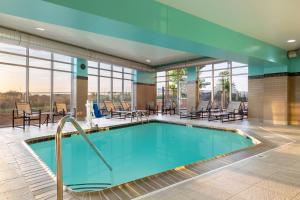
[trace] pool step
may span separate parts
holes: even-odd
[[[80,183],[78,184],[71,184],[65,185],[69,187],[74,191],[88,191],[101,190],[109,187],[112,185],[109,183]]]

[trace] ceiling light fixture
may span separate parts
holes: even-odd
[[[150,59],[146,59],[147,64],[148,63],[151,63],[151,60]]]
[[[45,31],[45,29],[43,28],[38,27],[34,29],[41,31]]]
[[[288,42],[286,43],[293,43],[297,41],[294,39],[290,39],[286,41]]]

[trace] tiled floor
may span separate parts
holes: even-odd
[[[165,116],[153,116],[159,120],[178,121],[190,124],[241,129],[248,133],[258,136],[271,145],[270,148],[276,148],[265,153],[233,163],[228,166],[204,174],[167,187],[138,198],[143,199],[178,199],[182,200],[189,199],[251,199],[255,200],[264,199],[287,199],[300,200],[300,129],[297,127],[287,127],[263,126],[249,123],[248,121],[227,123],[211,122],[204,120],[180,120],[177,116],[173,117]],[[49,125],[49,127],[44,126],[40,129],[32,126],[25,131],[18,129],[4,128],[0,129],[0,200],[5,199],[20,199],[24,200],[39,199],[56,199],[55,182],[51,176],[46,170],[32,155],[25,147],[22,142],[27,139],[44,135],[54,134],[56,130],[56,125]],[[95,120],[100,126],[108,126],[123,123],[129,123],[129,120],[117,120],[119,119],[107,120]],[[66,192],[65,199],[78,199],[78,197]],[[84,196],[80,196],[81,199],[92,199],[88,194]],[[115,195],[114,199],[121,199],[119,195]],[[69,125],[66,130],[74,130]],[[81,123],[82,126],[87,127],[87,124]]]

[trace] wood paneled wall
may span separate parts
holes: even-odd
[[[289,124],[296,125],[300,125],[300,75],[286,74],[287,75],[270,76],[255,78],[249,78],[249,91],[248,95],[249,99],[249,118],[257,120],[266,123],[279,124],[284,125]]]
[[[296,75],[298,76],[289,76],[288,86],[289,100],[288,108],[289,114],[289,123],[293,125],[300,125],[300,75]]]
[[[136,108],[139,109],[146,109],[146,105],[151,102],[154,102],[152,103],[156,104],[156,85],[154,84],[139,83],[135,83],[136,97]]]
[[[79,77],[78,75],[77,79],[76,98],[76,116],[78,120],[85,120],[86,114],[86,103],[88,96],[88,81],[87,77]]]

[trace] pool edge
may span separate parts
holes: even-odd
[[[155,122],[168,123],[180,125],[191,125],[198,128],[204,128],[220,130],[231,131],[236,133],[247,137],[251,139],[254,144],[253,146],[248,147],[236,150],[229,153],[224,154],[213,157],[206,160],[197,161],[193,163],[182,166],[177,167],[173,169],[162,172],[156,174],[132,181],[108,188],[100,191],[84,192],[78,192],[74,191],[70,188],[65,186],[66,191],[67,191],[78,196],[89,194],[98,193],[99,195],[106,196],[115,195],[114,190],[123,190],[123,191],[128,197],[128,199],[136,198],[166,187],[170,186],[177,183],[184,181],[193,177],[201,175],[210,171],[215,169],[211,168],[208,168],[208,170],[201,170],[197,172],[197,165],[205,165],[205,163],[216,161],[221,161],[221,159],[234,155],[240,152],[244,152],[257,147],[258,146],[264,146],[264,143],[256,138],[237,128],[225,128],[223,127],[195,125],[191,123],[189,124],[178,122],[173,122],[156,119],[149,120],[150,123]],[[28,139],[23,142],[26,147],[29,151],[34,157],[42,166],[51,177],[55,182],[56,180],[55,176],[49,168],[30,147],[29,144],[54,139],[54,135],[49,135],[47,136],[37,137]],[[124,191],[128,190],[132,190],[133,185],[137,186],[136,182],[140,183],[148,184],[148,186],[152,184],[152,187],[143,194],[132,195],[128,196],[130,193]],[[138,125],[143,123],[138,123],[134,123],[122,124],[99,128],[103,131],[112,129]],[[89,133],[101,131],[98,129],[87,129],[86,131]],[[70,136],[77,132],[66,132],[65,136]],[[168,177],[166,182],[162,183],[162,177]],[[225,166],[229,163],[223,161]],[[217,166],[216,169],[223,166]],[[160,184],[154,183],[158,181]],[[237,160],[244,159],[241,158]]]

